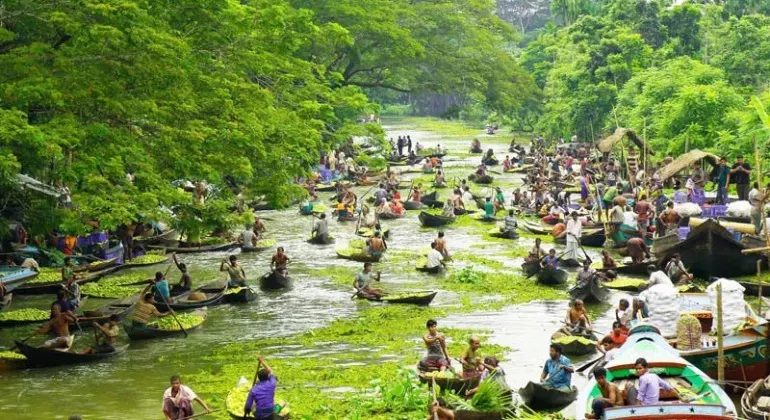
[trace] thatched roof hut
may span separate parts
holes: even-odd
[[[669,164],[662,168],[660,174],[660,180],[663,181],[675,175],[679,172],[687,168],[695,162],[705,159],[707,161],[713,166],[717,166],[720,158],[714,154],[695,149],[680,156]]]
[[[613,134],[599,141],[597,148],[603,153],[607,153],[611,152],[615,145],[621,141],[625,137],[627,137],[642,151],[646,149],[648,153],[653,154],[652,150],[650,149],[649,145],[645,146],[645,142],[640,138],[637,135],[633,130],[626,128],[618,127]]]

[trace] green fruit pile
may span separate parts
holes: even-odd
[[[98,283],[87,283],[81,287],[81,293],[89,296],[101,298],[123,298],[128,297],[140,291],[141,288]]]
[[[0,312],[0,321],[44,321],[48,320],[50,314],[48,311],[31,308],[24,309],[20,309],[2,312]]]
[[[152,254],[146,254],[141,256],[133,258],[130,262],[130,264],[152,264],[159,263],[164,261],[168,258],[162,255]]]
[[[50,268],[41,268],[38,276],[27,283],[31,284],[44,283],[56,282],[61,281],[62,277],[60,268]]]
[[[233,388],[228,394],[226,400],[226,407],[228,412],[242,417],[248,394],[249,388],[248,384],[245,385],[237,386]]]
[[[575,342],[585,345],[595,345],[596,343],[595,341],[579,336],[564,336],[554,339],[552,339],[552,343],[558,343],[556,344],[566,345],[571,344]]]
[[[102,285],[119,286],[124,286],[135,285],[140,282],[144,283],[148,283],[149,278],[148,274],[134,272],[132,273],[128,273],[115,276],[110,276],[100,280],[98,284]],[[89,285],[87,283],[84,287]]]
[[[203,323],[205,319],[203,316],[189,313],[175,313],[179,323],[175,319],[171,316],[160,318],[147,324],[149,327],[169,331],[176,331],[180,330],[179,322],[186,329],[189,329],[195,327]]]
[[[410,293],[388,294],[380,299],[384,301],[392,300],[396,300],[410,298],[424,297],[433,292],[414,292]]]
[[[0,351],[0,359],[13,360],[26,360],[26,356],[20,353],[9,351]]]
[[[225,292],[224,294],[226,295],[235,294],[239,293],[241,290],[246,289],[243,287],[237,287],[233,288],[228,288]]]
[[[620,278],[610,282],[604,284],[605,287],[612,289],[628,291],[638,291],[647,284],[647,281],[642,279]]]
[[[444,370],[446,371],[435,371],[423,373],[423,376],[428,378],[445,379],[455,379],[457,376],[452,372],[448,370]]]
[[[277,242],[276,241],[275,239],[263,239],[256,242],[256,248],[266,248],[270,247],[275,246]]]

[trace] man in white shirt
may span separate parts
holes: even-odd
[[[443,260],[443,256],[440,252],[436,250],[436,243],[432,241],[431,245],[431,249],[427,255],[427,260],[426,269],[434,269],[440,266]]]
[[[463,188],[462,196],[461,198],[463,202],[466,206],[470,204],[471,203],[475,203],[472,193],[470,191],[468,185]]]
[[[255,233],[254,233],[252,229],[247,229],[242,232],[239,237],[239,243],[245,246],[256,247],[257,237]]]
[[[566,235],[566,248],[565,255],[567,259],[579,260],[578,249],[582,235],[582,225],[578,218],[577,212],[573,211],[570,218],[567,221],[565,232],[561,235]]]
[[[627,328],[630,328],[631,321],[634,317],[633,310],[627,299],[623,298],[624,299],[620,299],[619,304],[615,311],[616,321],[620,323]]]
[[[673,283],[669,277],[661,270],[660,270],[654,265],[649,265],[647,268],[650,275],[648,283],[647,289],[659,284],[666,284],[669,286],[673,287]]]

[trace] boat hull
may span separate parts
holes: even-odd
[[[573,386],[569,392],[543,387],[540,383],[530,382],[524,387],[519,390],[519,395],[525,405],[534,410],[543,410],[564,408],[575,400],[577,396],[577,389]]]

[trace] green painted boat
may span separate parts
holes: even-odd
[[[651,372],[656,374],[678,391],[683,399],[662,399],[657,405],[630,405],[608,408],[605,413],[605,419],[610,420],[622,419],[657,420],[734,419],[737,414],[736,408],[729,396],[701,370],[680,356],[676,350],[669,345],[656,328],[648,324],[641,324],[631,329],[628,339],[614,359],[605,366],[607,370],[607,380],[618,386],[622,391],[629,386],[638,384],[638,378],[634,365],[637,358],[644,358],[648,363]],[[591,379],[581,391],[576,402],[575,420],[584,420],[587,413],[591,413],[593,400],[602,395],[595,379]]]

